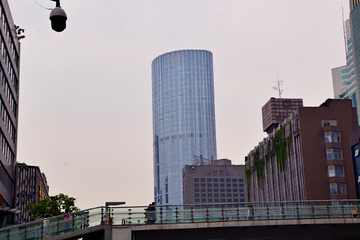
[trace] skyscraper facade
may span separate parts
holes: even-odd
[[[7,0],[0,0],[0,33],[0,103],[0,186],[0,193],[3,197],[2,203],[0,206],[0,215],[11,214],[4,209],[12,208],[12,204],[15,174],[16,159],[17,139],[18,114],[19,84],[19,61],[20,47],[19,38],[11,14]]]
[[[153,111],[154,183],[154,194],[156,205],[174,205],[183,203],[182,176],[182,170],[185,165],[194,165],[217,159],[215,123],[214,91],[213,68],[213,59],[211,51],[201,50],[180,50],[163,54],[154,59],[152,63],[152,101]]]

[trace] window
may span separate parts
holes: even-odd
[[[218,179],[213,179],[213,182],[218,182]]]
[[[220,194],[220,197],[225,197],[225,194]]]
[[[225,189],[220,189],[220,192],[225,192]]]
[[[195,194],[195,197],[199,197],[199,194]]]
[[[226,179],[226,182],[231,182],[231,179]]]
[[[336,159],[342,160],[342,153],[341,148],[330,148],[326,149],[327,160],[331,160]]]
[[[212,184],[207,184],[207,187],[212,187]]]
[[[199,187],[199,185],[200,184],[196,183],[195,182],[194,187]]]
[[[214,197],[219,197],[219,194],[214,194]]]
[[[337,120],[322,120],[322,124],[323,128],[325,126],[337,126]]]
[[[219,192],[219,189],[214,189],[214,192]]]
[[[328,167],[328,176],[331,177],[344,177],[344,166],[342,165],[331,165],[329,166]]]
[[[220,187],[225,187],[225,185],[224,184],[220,184]]]
[[[232,194],[227,194],[227,197],[230,198],[232,197]]]
[[[341,142],[340,136],[340,132],[338,131],[328,131],[324,132],[325,137],[325,141],[326,143],[331,142]]]
[[[233,189],[233,192],[238,192],[238,189]]]
[[[218,187],[218,184],[214,184],[214,187]]]
[[[212,179],[208,178],[207,181],[208,182],[212,182]]]
[[[243,182],[244,180],[243,179],[239,179],[239,182]]]
[[[201,197],[204,198],[206,197],[206,194],[201,194]]]
[[[219,202],[219,199],[214,199],[214,202]]]
[[[212,194],[208,194],[208,197],[212,197]]]
[[[334,183],[330,183],[330,194],[332,195],[341,194],[345,195],[346,193],[346,185],[345,183],[341,183],[338,182]]]
[[[231,187],[231,184],[226,184],[226,187]]]
[[[199,189],[198,188],[193,190],[196,192],[199,192]]]
[[[195,177],[194,182],[199,182],[199,180],[200,179],[196,178]]]
[[[212,199],[208,199],[208,202],[213,202],[213,200]]]
[[[233,184],[233,187],[237,187],[237,184]]]
[[[232,179],[232,182],[237,182],[237,179]]]
[[[206,192],[206,189],[201,189],[201,192]]]
[[[200,202],[199,199],[195,199],[195,202]]]
[[[239,189],[240,192],[244,192],[244,189]]]
[[[205,187],[205,184],[201,184],[201,187]]]
[[[224,182],[224,179],[220,179],[220,182]]]
[[[212,192],[212,189],[210,188],[206,190],[209,192]]]
[[[201,182],[205,182],[205,178],[201,178]]]

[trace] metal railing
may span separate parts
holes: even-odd
[[[342,218],[358,217],[357,213],[360,201],[356,200],[338,200],[332,201],[307,201],[252,203],[226,204],[200,205],[155,206],[155,211],[148,210],[146,206],[139,206],[129,207],[125,206],[119,207],[105,207],[103,206],[89,209],[82,211],[71,213],[69,219],[62,215],[0,229],[0,239],[8,240],[27,239],[32,239],[36,240],[58,235],[65,233],[100,225],[126,225],[184,223],[215,222],[224,221],[248,221],[267,220],[290,219]]]

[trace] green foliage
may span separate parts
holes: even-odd
[[[248,196],[249,202],[250,200],[250,187],[251,171],[252,173],[251,169],[248,169],[247,164],[248,164],[247,159],[246,157],[245,160],[245,173],[247,185]]]
[[[40,200],[38,204],[32,204],[27,207],[27,209],[31,211],[31,216],[32,214],[31,220],[33,220],[39,218],[43,218],[55,216],[63,214],[66,212],[70,213],[73,212],[81,210],[75,206],[75,201],[77,200],[73,197],[70,197],[61,193],[61,194],[57,195],[53,197],[41,200]]]
[[[277,164],[281,172],[284,170],[287,157],[286,141],[285,140],[283,137],[285,132],[285,127],[283,126],[282,125],[278,131],[277,131],[275,135],[272,139],[273,144],[274,148],[275,156],[276,156]]]
[[[258,147],[255,152],[254,155],[254,169],[255,167],[258,182],[258,186],[262,186],[262,184],[264,177],[264,171],[265,161],[261,160],[260,159],[260,148]]]
[[[24,162],[20,163],[21,162],[16,162],[17,165],[26,165],[24,166],[28,165]]]

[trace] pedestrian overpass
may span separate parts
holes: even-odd
[[[310,201],[288,202],[248,203],[216,205],[157,206],[155,211],[156,219],[155,224],[146,224],[150,213],[145,206],[135,207],[99,207],[72,213],[70,223],[65,223],[63,215],[0,229],[0,240],[31,239],[35,240],[42,239],[62,239],[105,240],[180,239],[194,240],[203,239],[290,239],[360,239],[360,217],[353,215],[355,209],[360,205],[360,201],[341,200],[337,201]]]

